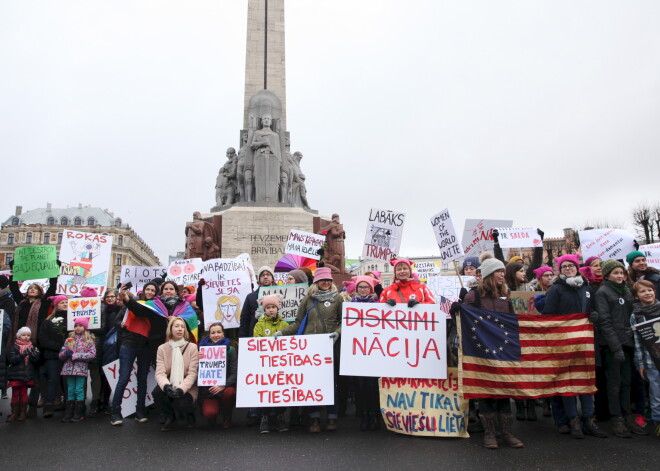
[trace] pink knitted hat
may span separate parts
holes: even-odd
[[[332,280],[332,278],[331,269],[327,267],[321,267],[316,269],[314,276],[313,282],[316,283],[321,280]]]
[[[355,284],[357,290],[357,286],[361,283],[367,283],[371,289],[371,292],[373,292],[375,287],[378,283],[378,280],[375,279],[369,276],[356,276],[352,278],[352,279]]]
[[[562,263],[567,261],[573,263],[577,269],[578,268],[580,267],[579,259],[579,255],[575,254],[567,254],[562,256],[561,256],[556,259],[558,269],[562,269],[561,268]]]
[[[74,319],[74,326],[78,324],[82,325],[85,329],[86,331],[89,327],[89,323],[90,319],[89,317],[79,317]]]
[[[537,280],[541,280],[540,279],[544,273],[549,271],[550,272],[554,274],[554,272],[552,268],[548,266],[541,266],[533,271]]]

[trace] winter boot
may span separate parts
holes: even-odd
[[[270,423],[268,415],[263,415],[261,419],[261,421],[259,431],[262,434],[270,433],[271,429]]]
[[[608,434],[598,427],[595,417],[591,416],[591,417],[582,417],[583,425],[583,432],[598,438],[607,438]]]
[[[550,417],[551,415],[550,401],[548,397],[543,399],[543,404],[542,415],[545,417]]]
[[[90,405],[90,409],[88,414],[87,415],[88,418],[93,418],[97,417],[100,411],[100,403],[97,399],[97,401],[92,401]]]
[[[149,420],[148,419],[145,406],[140,406],[136,407],[136,412],[134,416],[134,419],[139,423],[145,423]]]
[[[85,402],[83,401],[75,401],[73,412],[73,417],[71,418],[71,422],[78,422],[82,421],[85,417]]]
[[[279,414],[276,419],[276,430],[279,432],[285,432],[289,431],[289,427],[287,425],[283,415]]]
[[[175,425],[176,421],[176,417],[173,415],[165,415],[165,420],[160,429],[161,432],[166,432],[174,430]]]
[[[65,404],[65,412],[64,416],[61,420],[61,422],[69,422],[72,420],[73,416],[74,405],[74,401],[71,401],[67,400]]]
[[[26,403],[20,403],[19,414],[16,420],[19,421],[25,421],[28,417],[28,404]],[[33,409],[36,414],[37,409],[36,407],[34,408]]]
[[[615,416],[611,418],[612,427],[612,431],[617,437],[626,438],[631,438],[631,433],[627,428],[622,417]]]
[[[232,421],[232,416],[231,412],[225,412],[223,418],[223,423],[222,425],[223,429],[227,429],[231,428],[233,424]]]
[[[311,433],[318,433],[321,431],[320,426],[320,418],[311,418],[310,422],[309,431]]]
[[[331,418],[333,419],[328,419],[328,420],[325,431],[337,431],[338,429],[338,422],[336,418]]]
[[[498,417],[501,433],[501,438],[506,446],[514,448],[521,448],[525,445],[512,434],[512,430],[513,418],[510,413],[499,413]]]
[[[359,427],[361,431],[365,431],[369,430],[370,418],[370,413],[366,410],[362,412],[361,422],[360,423],[360,427]]]
[[[516,411],[516,420],[523,421],[526,419],[525,406],[525,401],[517,400],[515,401]]]
[[[45,418],[49,418],[53,416],[54,410],[55,407],[53,403],[44,403],[43,410],[43,417]]]
[[[111,412],[111,416],[110,421],[112,426],[120,425],[124,424],[123,423],[123,419],[121,411],[121,407],[112,407]]]
[[[570,431],[570,437],[578,439],[584,439],[584,434],[582,428],[581,417],[577,416],[570,419],[569,423]]]
[[[530,421],[536,421],[537,419],[536,406],[534,401],[532,400],[528,400],[526,409],[527,415],[527,420]]]
[[[660,421],[654,421],[655,436],[660,439]]]
[[[17,402],[12,402],[11,405],[11,412],[9,416],[7,417],[6,422],[13,422],[18,419],[20,408],[21,403]]]
[[[639,435],[647,435],[650,433],[646,429],[637,424],[633,415],[627,415],[625,418],[626,425],[630,432]]]
[[[484,438],[484,447],[491,449],[497,449],[498,445],[496,436],[497,430],[497,418],[495,413],[490,413],[486,414],[480,414],[481,422],[483,424],[485,433]]]

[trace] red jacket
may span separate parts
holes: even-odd
[[[416,280],[407,280],[409,281],[398,282],[384,289],[380,297],[379,302],[384,303],[389,299],[393,299],[398,303],[406,303],[411,299],[415,299],[423,304],[435,304],[436,302],[432,293],[426,285]]]

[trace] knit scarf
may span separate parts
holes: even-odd
[[[655,300],[654,304],[650,305],[644,305],[640,303],[634,303],[633,308],[633,313],[636,315],[642,315],[645,319],[650,320],[650,319],[660,317],[660,301]]]
[[[582,276],[571,277],[567,277],[564,275],[560,275],[560,278],[565,281],[566,284],[571,287],[576,289],[581,287],[584,283],[584,278],[582,278]]]
[[[179,297],[178,296],[164,297],[160,296],[163,303],[167,306],[170,311],[174,308],[179,301]]]
[[[21,302],[21,304],[26,303],[30,304],[29,311],[25,326],[27,326],[32,332],[31,336],[31,340],[36,340],[37,330],[37,326],[42,300],[37,298],[31,303],[26,299]],[[19,309],[16,309],[14,320],[14,326],[18,325]]]
[[[32,349],[33,345],[31,341],[30,340],[24,341],[16,338],[15,343],[19,348],[19,352],[22,356],[26,349]],[[29,360],[27,355],[24,359],[26,365],[27,365]]]
[[[611,287],[620,295],[624,295],[624,294],[628,288],[626,284],[624,283],[616,283],[612,281],[608,280],[606,280],[607,284]]]
[[[188,342],[183,338],[177,341],[171,340],[168,342],[172,349],[172,362],[169,380],[172,387],[176,389],[183,381],[184,375],[184,364],[182,352],[182,349]]]
[[[312,298],[318,301],[319,302],[325,302],[330,301],[330,302],[334,301],[335,297],[337,296],[338,292],[335,288],[331,290],[319,291],[312,295]]]

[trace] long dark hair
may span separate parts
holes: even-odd
[[[516,273],[524,267],[524,265],[518,262],[507,263],[505,270],[505,281],[509,288],[514,291],[519,287],[521,283],[516,279]]]
[[[171,281],[166,281],[160,285],[160,294],[162,295],[164,288],[168,284],[173,286],[175,290],[177,296],[180,296],[180,291],[179,287],[175,282]]]

